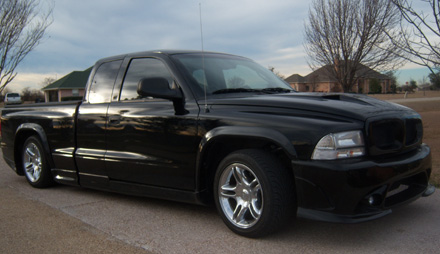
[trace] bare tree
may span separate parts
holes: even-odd
[[[47,28],[52,22],[52,6],[48,6],[48,10],[39,9],[42,6],[39,0],[2,0],[0,3],[0,93],[4,90],[7,85],[16,77],[17,73],[15,69],[26,56],[30,52],[38,45],[44,34]]]
[[[407,0],[392,0],[393,3],[398,9],[401,14],[400,36],[389,35],[394,44],[402,50],[401,55],[411,62],[419,65],[428,67],[433,74],[435,74],[435,70],[440,67],[440,0],[417,0],[417,8],[413,7],[412,2],[408,2]]]
[[[430,73],[428,76],[429,79],[431,83],[431,86],[434,91],[434,89],[436,90],[440,89],[440,73]]]
[[[29,101],[32,93],[31,89],[28,87],[24,88],[21,92],[21,99],[24,101]]]
[[[43,88],[55,82],[56,80],[57,82],[57,79],[53,77],[45,77],[47,78],[43,78],[45,79],[40,83]]]
[[[363,0],[359,1],[345,0],[314,0],[309,11],[309,21],[305,26],[305,41],[304,46],[309,57],[308,61],[310,66],[314,70],[324,66],[328,76],[341,86],[344,92],[350,92],[352,87],[357,83],[359,79],[368,76],[370,70],[374,69],[378,71],[395,69],[403,64],[403,60],[398,57],[396,53],[399,49],[389,41],[387,34],[392,34],[399,21],[399,14],[397,9],[390,0]]]
[[[39,99],[39,101],[44,100],[44,95],[40,90],[36,89],[32,89],[28,87],[25,87],[21,92],[21,99],[24,101],[37,101],[35,100]]]
[[[396,71],[388,71],[382,74],[387,75],[390,80],[390,92],[392,93],[396,93],[397,91],[397,86],[398,84],[396,75]]]

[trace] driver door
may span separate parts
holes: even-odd
[[[139,184],[190,190],[195,188],[195,164],[199,140],[197,136],[197,118],[199,110],[197,104],[189,102],[185,105],[186,114],[177,114],[172,101],[168,100],[148,97],[143,99],[137,92],[138,82],[144,78],[158,77],[167,79],[170,85],[175,89],[179,89],[172,74],[165,64],[160,59],[152,58],[135,58],[130,61],[122,86],[119,100],[111,103],[108,110],[107,137],[106,169],[110,180],[114,180]]]

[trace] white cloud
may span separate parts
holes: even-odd
[[[43,81],[47,78],[53,78],[57,79],[60,78],[66,74],[52,73],[19,73],[12,82],[7,85],[7,89],[12,92],[20,92],[25,88],[36,89],[40,89],[44,87]]]

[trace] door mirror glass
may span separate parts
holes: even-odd
[[[167,79],[159,77],[153,77],[149,78],[144,78],[139,81],[137,91],[140,96],[145,97],[149,97],[167,99],[172,100],[176,99],[180,99],[183,97],[180,89],[176,88],[171,88],[171,87]]]

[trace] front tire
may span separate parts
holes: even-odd
[[[248,237],[260,237],[271,233],[280,229],[289,223],[292,218],[296,216],[296,203],[294,186],[292,177],[284,166],[271,154],[259,150],[249,149],[235,152],[229,155],[221,162],[215,175],[214,186],[215,201],[218,212],[227,226],[236,233]]]
[[[30,185],[36,188],[45,188],[53,185],[54,183],[53,177],[49,168],[46,157],[43,147],[39,138],[35,136],[30,136],[25,142],[22,149],[22,166],[27,180]]]

